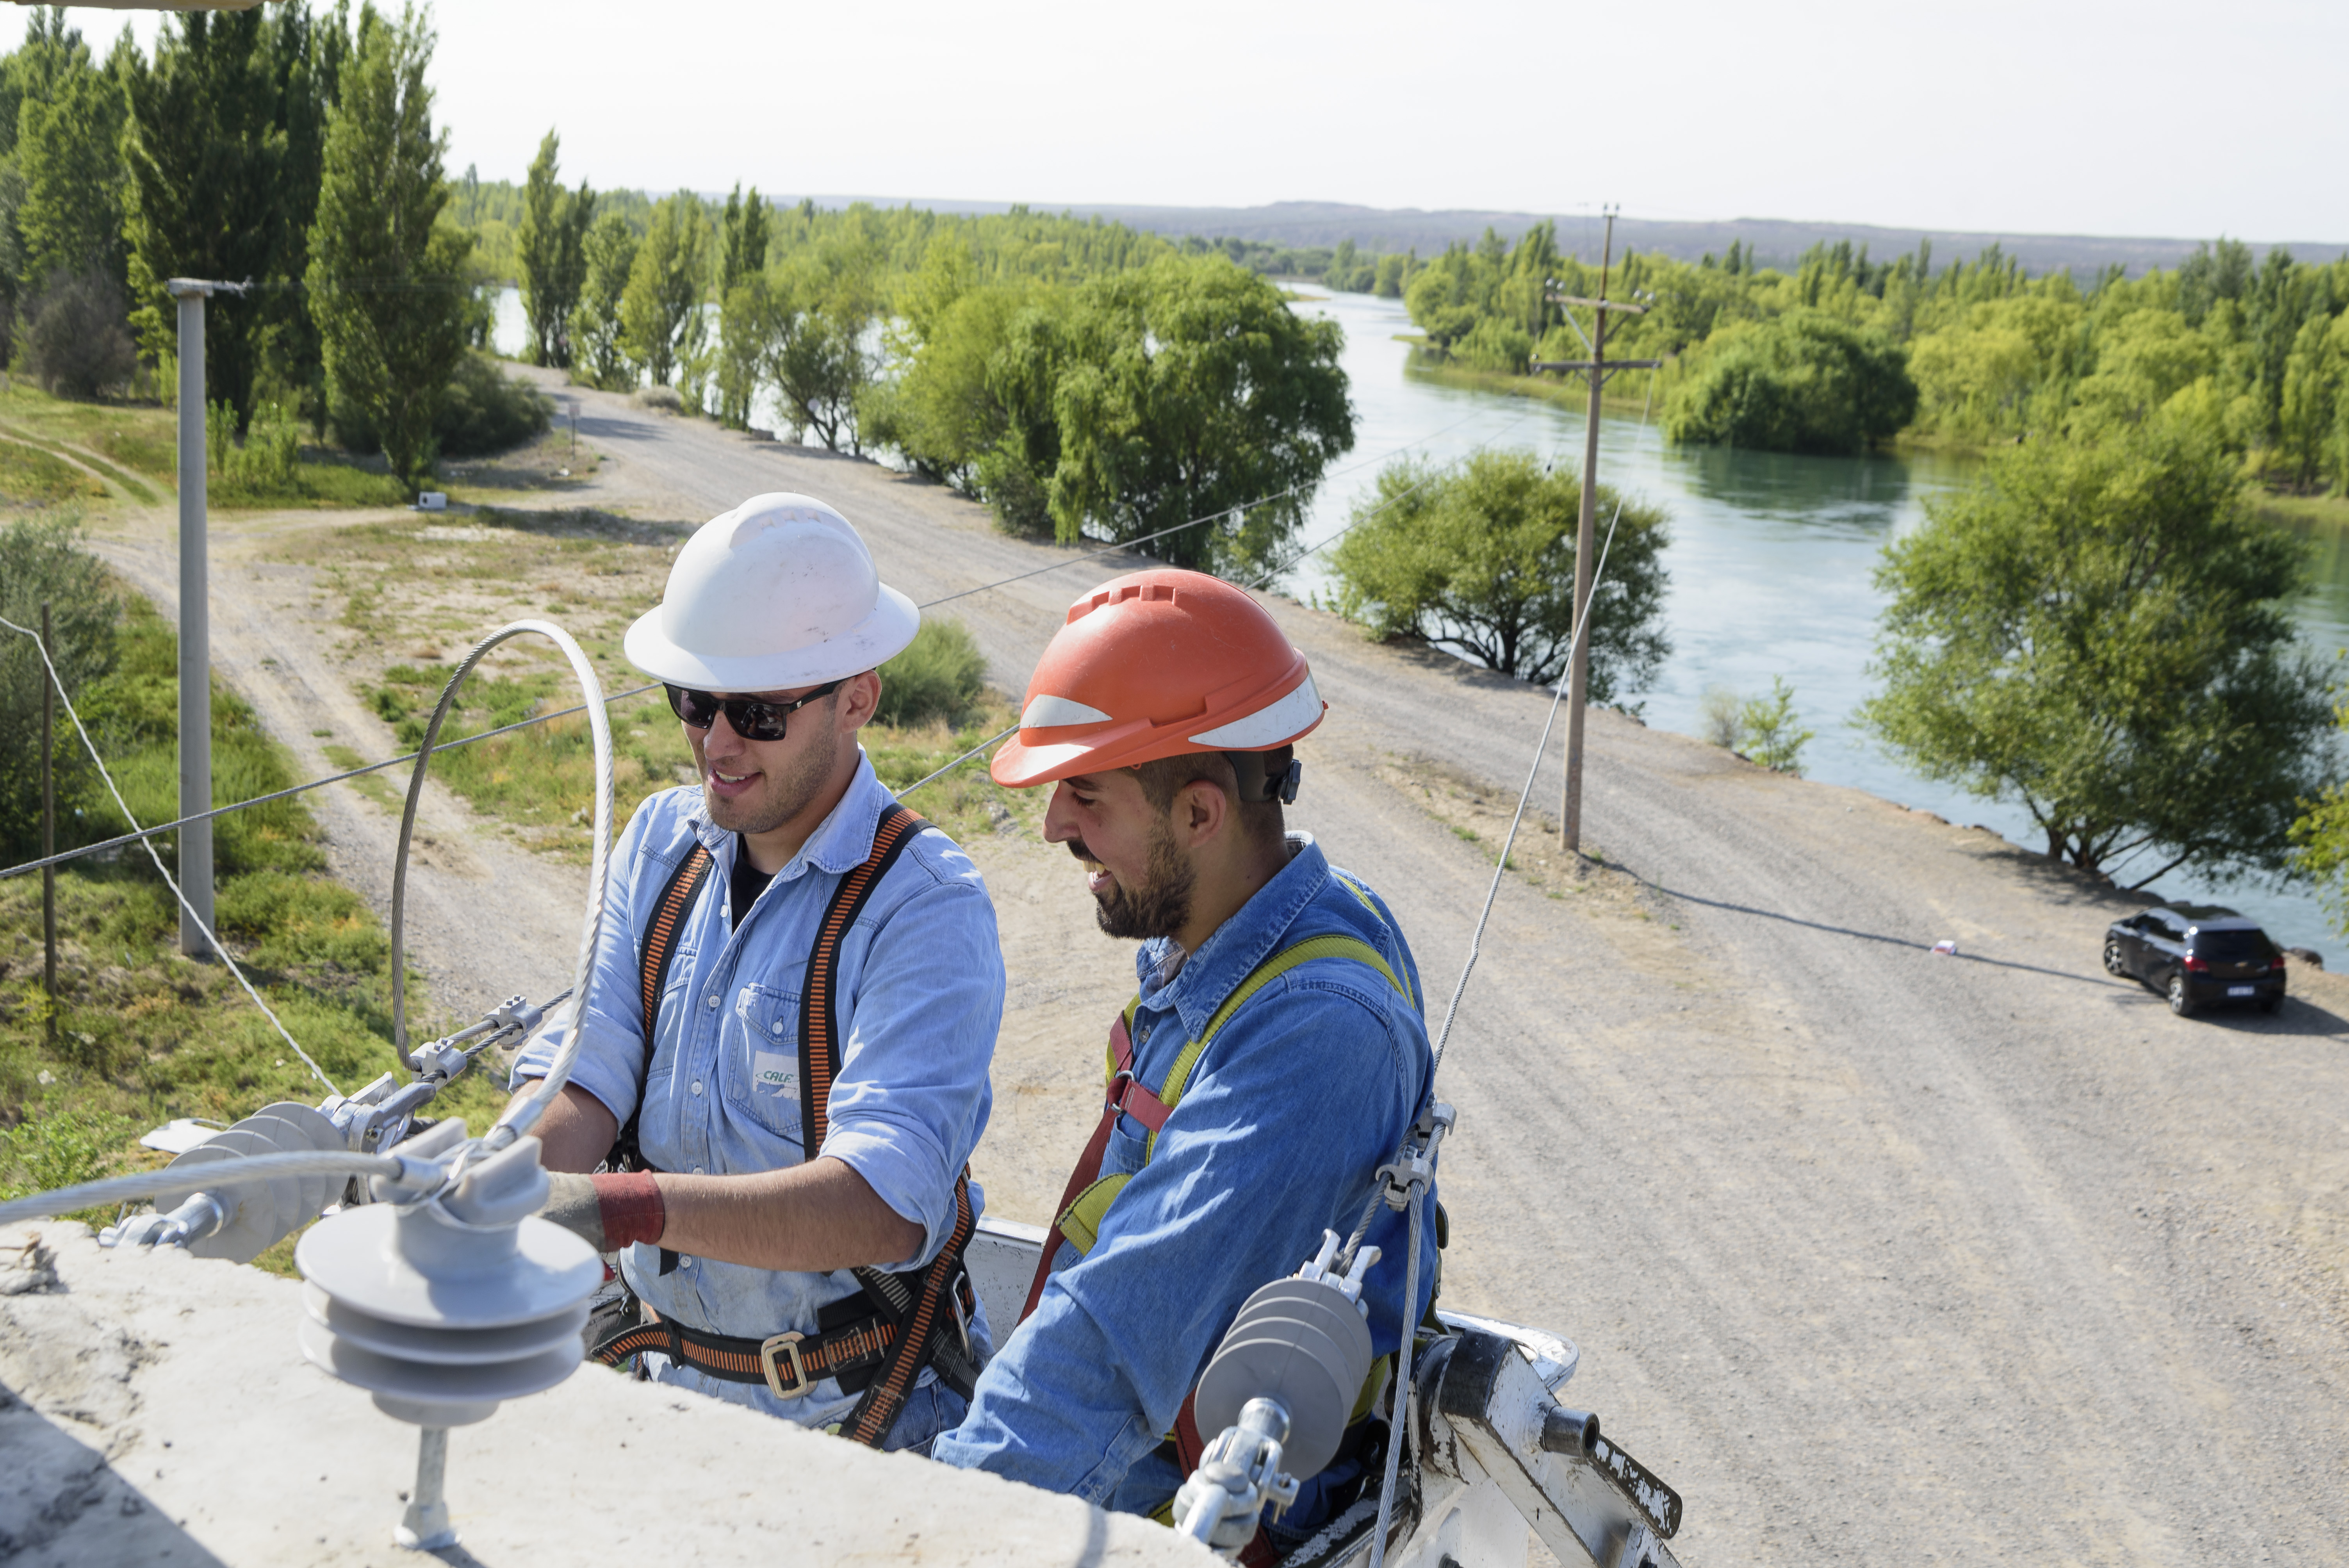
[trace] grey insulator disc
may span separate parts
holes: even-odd
[[[1277,1399],[1290,1416],[1290,1435],[1284,1448],[1283,1469],[1300,1480],[1320,1471],[1332,1460],[1372,1361],[1369,1333],[1354,1305],[1332,1286],[1289,1278],[1263,1287],[1246,1303],[1198,1386],[1195,1413],[1202,1436],[1211,1436],[1235,1422],[1247,1400],[1260,1397]]]
[[[197,1191],[210,1191],[227,1215],[220,1230],[190,1244],[187,1250],[194,1255],[247,1264],[295,1226],[300,1199],[296,1178],[288,1177],[212,1187],[198,1168],[249,1156],[281,1152],[266,1137],[232,1128],[174,1159],[168,1170],[188,1169],[189,1185],[158,1197],[159,1208],[171,1209]]]

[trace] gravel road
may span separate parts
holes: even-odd
[[[1447,1303],[1560,1331],[1584,1347],[1577,1395],[1686,1498],[1685,1563],[2332,1563],[2349,1561],[2349,982],[2304,975],[2282,1015],[2181,1019],[2096,962],[2104,922],[2135,905],[1994,838],[1856,792],[1764,773],[1702,743],[1593,714],[1585,819],[1609,872],[1571,875],[1539,838],[1522,839],[1458,1020],[1441,1087],[1461,1116],[1444,1159]],[[1547,699],[1442,657],[1371,646],[1331,616],[1274,600],[1330,703],[1294,818],[1397,907],[1438,1013],[1457,975]],[[890,582],[927,601],[1073,554],[1004,539],[969,502],[870,464],[739,437],[574,389],[581,437],[608,456],[591,501],[643,519],[693,523],[761,490],[802,490],[834,502],[864,531]],[[1015,831],[975,849],[999,902],[1014,990],[999,1057],[997,1116],[978,1163],[996,1212],[1040,1219],[1085,1130],[1102,1029],[1132,985],[1126,952],[1097,936],[1066,856]],[[451,993],[502,994],[518,980],[471,972],[521,944],[467,946],[487,879],[500,925],[568,957],[577,875],[464,831],[462,806],[444,801],[417,945]],[[222,665],[304,758],[313,711],[357,724],[299,580],[215,573]],[[1109,557],[953,601],[1005,688],[1015,691],[1074,595],[1132,562]],[[379,850],[357,811],[328,810],[346,875]],[[159,532],[112,548],[143,587],[167,586]],[[232,556],[268,527],[321,527],[317,518],[221,527]],[[1554,742],[1535,798],[1554,811],[1559,774]]]

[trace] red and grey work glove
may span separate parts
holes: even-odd
[[[599,1253],[618,1251],[636,1243],[657,1243],[665,1228],[665,1206],[653,1172],[579,1174],[565,1172],[549,1172],[550,1197],[538,1213],[585,1239]]]

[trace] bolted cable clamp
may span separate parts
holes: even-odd
[[[1436,1101],[1424,1111],[1414,1124],[1399,1159],[1381,1166],[1378,1171],[1383,1202],[1393,1212],[1402,1212],[1419,1192],[1432,1185],[1438,1147],[1457,1119],[1453,1106]]]

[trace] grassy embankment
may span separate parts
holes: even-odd
[[[17,504],[127,502],[145,507],[169,502],[176,491],[176,412],[160,405],[81,402],[52,397],[30,384],[17,380],[0,392],[0,497]],[[303,446],[289,485],[261,491],[245,490],[215,475],[207,484],[208,504],[222,511],[269,509],[389,507],[406,503],[408,493],[385,469],[381,459],[357,459],[319,446]]]
[[[177,909],[144,853],[131,849],[70,863],[57,877],[59,982],[53,1043],[42,983],[41,878],[34,873],[0,881],[0,1179],[12,1194],[160,1164],[167,1159],[136,1144],[139,1134],[175,1116],[229,1121],[279,1099],[315,1103],[324,1091],[220,965],[191,962],[177,953]],[[216,820],[216,912],[220,934],[295,1037],[347,1091],[397,1066],[389,1037],[388,935],[358,896],[325,875],[316,824],[298,799]],[[148,822],[172,816],[176,794],[176,637],[143,600],[128,596],[115,671],[85,689],[79,706],[134,811]],[[213,693],[214,800],[224,804],[295,783],[285,758],[234,692],[216,685]],[[88,842],[126,830],[100,784],[78,777],[69,796],[83,807],[62,841]],[[484,1125],[504,1097],[492,1081],[469,1076],[435,1106]],[[281,1273],[290,1267],[291,1237],[260,1260]],[[77,741],[60,737],[61,758]]]
[[[360,695],[392,730],[369,754],[338,740],[328,751],[339,766],[355,767],[416,745],[452,665],[474,639],[517,617],[544,617],[566,627],[595,662],[607,695],[647,684],[619,653],[626,624],[657,600],[675,549],[690,528],[585,512],[547,513],[484,510],[450,525],[360,524],[294,547],[319,568],[323,591],[342,596],[343,650]],[[578,864],[591,850],[592,738],[583,714],[436,756],[433,774],[514,841]],[[978,686],[975,653],[947,683],[956,693],[910,723],[869,726],[862,738],[881,779],[895,787],[909,784],[1012,722],[1009,702]],[[452,739],[578,703],[576,684],[560,655],[544,638],[520,638],[491,654],[467,685],[443,734]],[[695,779],[682,732],[656,691],[614,704],[618,822],[650,793]],[[931,786],[909,803],[958,836],[987,831],[1009,817],[1026,821],[1041,810],[1033,794],[999,789],[975,762]],[[936,671],[894,666],[884,681],[899,693],[940,681]],[[369,794],[388,812],[399,810],[401,780],[386,775]]]

